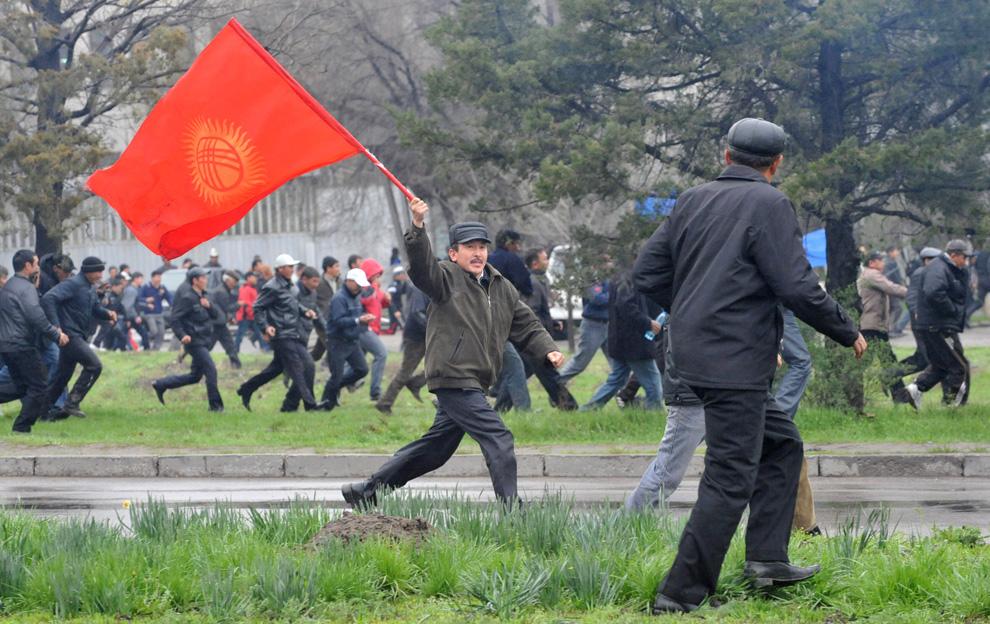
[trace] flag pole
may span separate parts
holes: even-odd
[[[379,161],[377,157],[362,145],[361,147],[363,155],[367,157],[371,162],[375,166],[398,188],[409,201],[413,201],[415,199],[415,195],[401,182]]]

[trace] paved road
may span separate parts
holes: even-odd
[[[319,501],[333,507],[344,507],[339,488],[343,481],[330,479],[162,479],[2,478],[0,482],[0,509],[23,508],[44,517],[86,517],[114,521],[127,515],[122,508],[123,500],[140,501],[152,497],[180,507],[198,507],[218,501],[228,502],[239,508],[280,506],[297,497]],[[932,526],[977,526],[990,533],[990,479],[974,478],[890,479],[820,478],[813,481],[820,522],[826,530],[832,530],[843,520],[863,509],[871,509],[884,505],[891,508],[891,517],[904,532],[927,533]],[[637,481],[629,479],[534,479],[520,479],[520,488],[525,499],[539,498],[546,491],[561,490],[581,505],[605,503],[618,506]],[[419,479],[410,486],[417,491],[457,492],[481,500],[493,499],[488,479],[463,479]],[[697,480],[687,480],[671,500],[674,514],[684,516],[695,500]]]

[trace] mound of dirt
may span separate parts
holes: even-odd
[[[370,538],[383,537],[396,540],[410,539],[416,541],[426,540],[432,529],[427,521],[421,518],[412,519],[378,514],[354,514],[346,511],[343,515],[325,525],[307,544],[307,548],[320,549],[330,542],[338,539],[347,542],[352,540],[363,541]]]

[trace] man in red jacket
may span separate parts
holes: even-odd
[[[262,338],[257,324],[254,317],[253,307],[258,298],[257,285],[257,275],[253,273],[246,273],[245,282],[238,291],[237,309],[235,317],[238,327],[235,339],[235,352],[239,353],[241,343],[245,334],[250,330],[251,334],[250,340],[264,352],[271,348]]]

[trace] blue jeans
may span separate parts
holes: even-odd
[[[668,405],[666,427],[655,458],[646,469],[639,484],[626,500],[625,506],[627,510],[635,511],[663,505],[680,484],[688,468],[694,452],[705,438],[705,414],[703,405],[680,406],[676,405]]]
[[[264,351],[270,351],[272,347],[269,343],[263,340],[258,323],[253,320],[245,319],[238,322],[238,326],[234,341],[234,352],[239,354],[242,341],[245,335],[250,331],[252,340],[257,343],[259,350]]]
[[[503,352],[503,365],[496,386],[499,406],[509,404],[518,411],[529,411],[531,407],[531,400],[528,389],[524,362],[512,343],[506,342]]]
[[[778,407],[793,420],[798,409],[799,404],[810,378],[812,367],[811,355],[802,336],[795,316],[793,312],[785,308],[782,313],[784,321],[782,347],[782,358],[789,367],[780,381],[775,398]]]
[[[364,354],[372,353],[373,357],[371,368],[370,393],[372,400],[377,400],[381,394],[381,385],[384,374],[387,356],[387,349],[379,336],[370,330],[360,332],[359,343]]]
[[[564,385],[571,379],[585,370],[599,349],[607,356],[605,349],[607,338],[608,322],[589,319],[583,319],[581,325],[577,349],[572,358],[568,360],[559,372],[559,384]]]
[[[647,360],[624,361],[608,357],[611,370],[605,382],[599,387],[586,405],[581,408],[584,410],[601,408],[620,390],[625,386],[631,373],[635,373],[638,380],[646,393],[646,408],[659,408],[662,403],[661,378],[655,360],[651,359]]]

